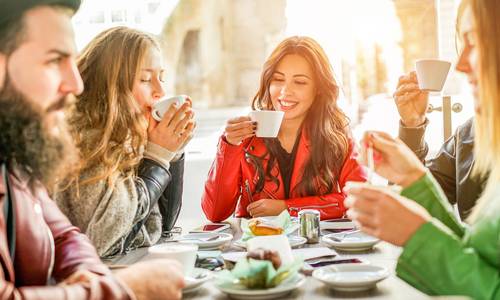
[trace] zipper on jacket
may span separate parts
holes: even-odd
[[[337,203],[330,203],[332,204],[320,205],[314,205],[298,207],[291,207],[288,209],[292,211],[296,211],[298,212],[303,209],[316,209],[316,208],[320,209],[330,207],[339,207],[339,204]]]
[[[51,276],[53,271],[55,260],[55,248],[53,236],[47,224],[47,230],[49,238],[50,246],[50,262],[48,271],[47,276],[47,282],[49,283],[52,276]]]

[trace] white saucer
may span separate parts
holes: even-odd
[[[172,240],[181,243],[197,244],[200,250],[210,250],[215,249],[229,241],[233,240],[233,235],[226,233],[222,233],[218,232],[214,233],[210,232],[204,232],[202,233],[191,233],[184,235]],[[211,238],[217,236],[219,237],[215,240],[209,241],[204,241],[203,239]]]
[[[212,272],[206,269],[200,268],[195,268],[191,274],[191,275],[184,278],[186,285],[183,290],[184,295],[185,294],[193,292],[199,289],[202,285],[213,277]]]
[[[367,264],[339,264],[339,265],[324,267],[313,271],[312,276],[325,284],[330,288],[340,291],[346,291],[351,292],[368,290],[374,287],[379,282],[383,280],[389,276],[389,272],[386,268]]]
[[[299,236],[288,236],[288,238],[291,248],[295,248],[304,244],[307,242],[307,239],[303,237]],[[246,242],[245,242],[240,239],[233,243],[233,245],[246,249]]]
[[[321,230],[339,230],[337,231],[343,230],[347,231],[348,230],[352,230],[356,228],[354,222],[348,219],[330,219],[332,220],[328,220],[320,221],[320,226]]]
[[[337,249],[342,251],[355,252],[364,251],[372,249],[374,245],[378,243],[380,240],[376,238],[361,232],[354,233],[349,235],[348,236],[341,232],[329,234],[322,236],[322,242]],[[337,241],[330,238],[331,237],[336,237],[341,239],[341,241]]]
[[[306,282],[305,276],[301,274],[298,274],[292,278],[287,279],[280,284],[276,287],[268,289],[249,289],[239,284],[231,284],[233,283],[218,285],[216,283],[216,287],[221,291],[226,294],[232,299],[251,300],[255,300],[276,299],[284,296],[288,294],[294,290],[302,286]]]

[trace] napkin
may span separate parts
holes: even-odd
[[[223,285],[240,284],[250,289],[262,289],[276,287],[288,278],[292,278],[296,275],[303,264],[303,259],[298,258],[287,264],[284,264],[277,270],[273,267],[272,262],[265,260],[257,260],[245,257],[239,260],[231,271],[225,270],[217,273],[216,280],[216,285]]]

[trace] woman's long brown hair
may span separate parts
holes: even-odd
[[[76,143],[81,155],[81,163],[78,174],[71,180],[83,184],[89,184],[105,179],[111,186],[116,174],[120,173],[125,176],[133,176],[141,157],[141,151],[147,140],[147,121],[139,105],[132,95],[133,85],[147,51],[153,48],[159,49],[157,41],[149,35],[137,30],[121,26],[106,30],[94,38],[86,47],[78,58],[78,65],[85,87],[84,92],[79,96],[75,105],[75,110],[71,113],[69,121]],[[80,178],[81,172],[99,165],[99,172],[88,178]]]
[[[260,81],[260,87],[252,102],[252,109],[274,110],[270,96],[269,87],[276,68],[282,59],[287,55],[295,54],[305,58],[313,69],[317,92],[316,97],[304,120],[302,127],[311,144],[311,155],[305,165],[301,182],[297,185],[297,192],[301,196],[323,195],[339,189],[339,176],[345,160],[349,151],[349,121],[347,117],[340,109],[337,104],[339,93],[339,88],[334,77],[331,65],[326,54],[320,45],[313,38],[294,36],[286,39],[279,44],[264,64],[263,70]],[[265,141],[270,158],[265,172],[265,179],[277,182],[276,175],[271,174],[271,170],[276,163],[278,141],[274,139]],[[250,157],[260,175],[264,174],[262,158]],[[264,176],[260,176],[257,185],[257,190],[263,190]]]

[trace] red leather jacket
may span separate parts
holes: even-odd
[[[71,224],[49,197],[45,189],[40,184],[30,190],[26,181],[17,175],[9,174],[10,196],[14,204],[16,243],[14,261],[12,261],[9,251],[6,228],[6,222],[3,211],[6,192],[3,176],[0,177],[0,299],[128,299],[135,298],[124,285],[118,282],[112,275],[110,271],[100,260],[94,248],[86,236]],[[60,283],[78,270],[85,270],[100,275],[86,283],[66,285]],[[54,282],[58,285],[49,285]]]
[[[222,136],[219,141],[216,157],[210,169],[202,200],[202,208],[207,218],[213,222],[219,222],[228,218],[236,210],[235,217],[250,217],[246,209],[249,202],[248,195],[245,190],[245,183],[248,179],[253,201],[266,198],[281,199],[285,198],[284,186],[281,176],[276,176],[281,183],[276,191],[276,184],[271,181],[266,180],[262,191],[258,193],[254,191],[258,180],[258,175],[253,165],[245,158],[245,152],[258,156],[263,156],[267,151],[263,139],[255,137],[245,140],[239,146],[229,145]],[[300,197],[294,189],[302,177],[302,170],[310,154],[311,144],[303,132],[300,138],[292,173],[290,185],[290,198],[285,200],[289,211],[292,216],[296,216],[298,211],[303,208],[313,208],[320,211],[321,219],[341,218],[346,211],[343,202],[346,195],[341,191],[347,181],[366,181],[366,171],[357,163],[354,150],[350,147],[349,153],[341,171],[339,182],[340,186],[338,190],[321,196]],[[277,163],[271,173],[275,174],[281,174]],[[268,161],[268,157],[263,160],[264,169]]]

